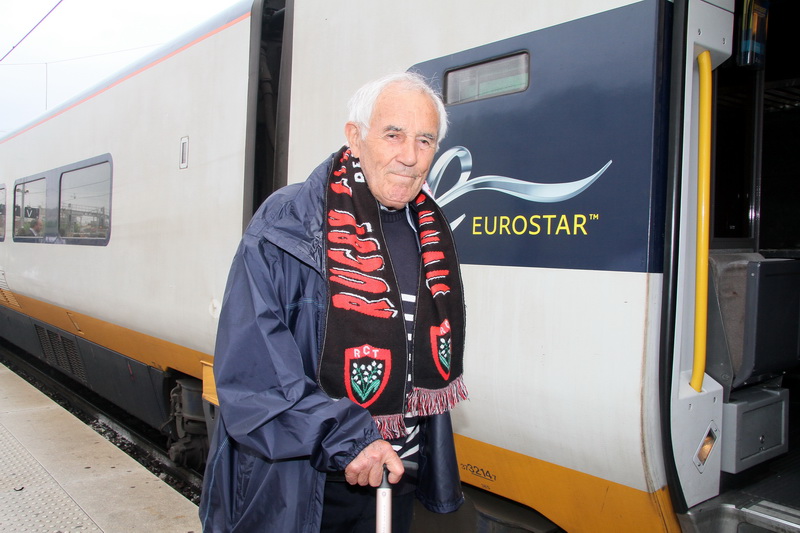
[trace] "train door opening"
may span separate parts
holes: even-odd
[[[740,251],[756,253],[769,262],[784,260],[797,264],[800,259],[800,220],[797,216],[797,207],[800,200],[800,71],[800,45],[794,35],[794,25],[800,15],[800,4],[791,0],[751,1],[740,0],[737,4],[736,33],[737,51],[717,71],[715,147],[711,241],[712,255]],[[783,383],[795,383],[800,372],[797,313],[791,310],[796,306],[791,302],[784,311],[783,317],[769,324],[771,360],[781,359],[775,373],[784,376]],[[789,279],[796,267],[790,265],[781,286],[783,291],[771,307],[782,306],[797,296],[797,288]],[[763,23],[763,39],[753,38],[754,45],[747,47],[745,34]],[[800,390],[792,390],[793,404],[800,400]],[[795,423],[790,425],[793,434],[798,436],[800,428]]]
[[[706,373],[723,386],[722,471],[719,496],[690,512],[702,523],[698,510],[720,505],[736,516],[736,522],[749,522],[759,512],[762,527],[752,531],[772,531],[779,514],[796,526],[800,520],[800,444],[800,224],[797,213],[800,190],[800,66],[797,60],[800,46],[792,31],[800,13],[800,4],[792,0],[737,0],[734,24],[734,49],[731,57],[715,71],[709,281],[708,357]]]

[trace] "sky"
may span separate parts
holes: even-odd
[[[0,138],[27,124],[47,110],[56,107],[111,75],[239,1],[235,0],[59,0],[0,0],[0,59],[0,92]]]

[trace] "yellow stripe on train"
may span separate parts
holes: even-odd
[[[650,493],[609,481],[459,435],[455,435],[457,454],[463,482],[524,504],[536,510],[571,533],[584,532],[599,533],[644,532],[680,532],[666,487]]]

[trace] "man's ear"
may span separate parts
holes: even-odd
[[[345,130],[344,132],[349,146],[354,157],[359,157],[361,143],[362,141],[360,128],[355,122],[347,122],[345,126]]]

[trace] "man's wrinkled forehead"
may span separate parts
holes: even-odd
[[[376,100],[370,119],[370,128],[376,128],[382,133],[396,132],[418,137],[423,137],[433,142],[437,140],[439,126],[438,122],[439,118],[436,112],[436,105],[426,93],[418,90],[397,85],[390,85],[383,90]],[[398,115],[405,116],[423,117],[428,111],[432,111],[433,121],[429,124],[420,124],[419,120],[408,121],[422,128],[417,131],[410,131],[407,125],[399,123]]]

